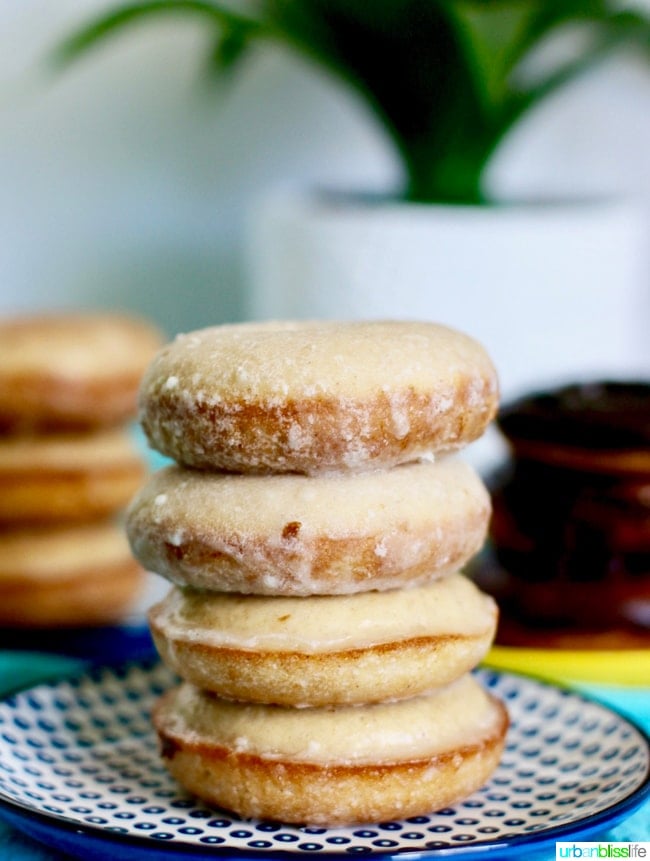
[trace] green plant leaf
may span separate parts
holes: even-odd
[[[289,37],[294,46],[351,84],[371,107],[399,149],[408,177],[408,195],[416,199],[428,196],[436,164],[450,163],[462,137],[480,140],[485,119],[483,106],[476,90],[476,79],[467,54],[467,43],[459,36],[457,19],[450,10],[451,4],[436,0],[378,0],[371,4],[363,0],[270,0],[265,5],[270,17]],[[452,185],[457,184],[448,168],[439,181],[447,177]],[[471,159],[463,156],[465,166],[475,160],[473,153]],[[449,193],[456,197],[457,191],[450,189]]]
[[[474,0],[462,0],[449,4],[459,18],[459,29],[467,42],[475,77],[477,90],[481,95],[486,113],[494,114],[508,88],[508,82],[516,56],[517,48],[530,30],[531,20],[536,16],[538,3],[515,0],[503,0],[499,2],[478,2]]]
[[[606,22],[600,20],[598,15],[582,17],[594,27],[593,40],[583,52],[577,52],[573,58],[551,71],[533,86],[527,89],[513,89],[503,105],[503,113],[500,119],[499,136],[503,137],[524,115],[550,95],[581,75],[597,63],[625,47],[636,47],[650,54],[650,20],[633,12],[623,12],[616,15],[609,14]]]
[[[228,7],[205,0],[149,0],[149,2],[140,2],[125,4],[95,18],[81,27],[56,46],[50,57],[53,64],[59,67],[68,65],[108,38],[116,35],[126,28],[141,20],[166,14],[188,14],[197,16],[215,27],[227,28],[230,38],[235,31],[241,41],[245,32],[247,40],[260,31],[259,21],[235,13]]]
[[[214,84],[215,80],[220,81],[224,76],[232,74],[236,67],[240,65],[247,53],[250,42],[250,36],[247,29],[237,26],[223,27],[215,40],[211,51],[209,52],[206,65],[207,79],[206,83]]]

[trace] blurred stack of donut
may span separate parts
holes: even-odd
[[[0,625],[8,628],[82,626],[118,621],[136,600],[145,574],[132,558],[118,517],[145,477],[145,466],[129,426],[135,414],[138,386],[142,372],[161,343],[161,334],[146,321],[105,313],[56,314],[17,317],[0,321]]]
[[[498,596],[502,615],[497,641],[504,645],[570,648],[644,648],[650,646],[650,382],[605,381],[569,385],[527,396],[503,408],[497,422],[511,449],[509,464],[490,480],[494,509],[492,527],[493,555],[485,560],[477,577],[483,588]]]

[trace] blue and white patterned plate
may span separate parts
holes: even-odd
[[[531,856],[562,839],[588,839],[632,813],[650,793],[650,747],[648,738],[623,716],[576,693],[523,676],[487,670],[477,671],[482,682],[507,703],[512,723],[503,760],[488,784],[466,801],[435,814],[364,827],[336,828],[304,828],[237,818],[221,810],[209,808],[186,794],[169,776],[160,761],[149,715],[154,700],[175,680],[159,662],[95,671],[73,679],[42,684],[0,702],[0,815],[41,841],[78,857],[98,859],[177,859],[210,856],[222,858],[317,855],[333,858],[363,854],[412,858],[463,858],[488,853],[490,858]]]

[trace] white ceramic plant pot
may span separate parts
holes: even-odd
[[[248,251],[251,318],[370,318],[429,319],[460,328],[484,342],[499,370],[504,398],[551,383],[593,376],[626,377],[650,374],[650,269],[646,255],[648,236],[644,210],[626,202],[595,201],[575,203],[488,207],[419,205],[283,192],[264,199],[251,216]]]

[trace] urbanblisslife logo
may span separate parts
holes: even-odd
[[[556,859],[611,859],[615,858],[624,859],[650,859],[650,842],[615,842],[600,841],[596,842],[556,842]]]

